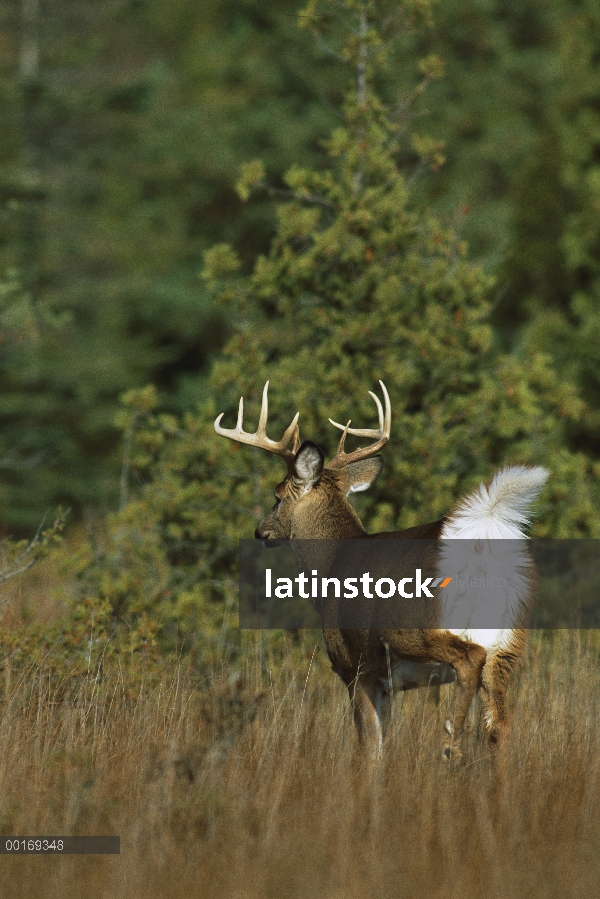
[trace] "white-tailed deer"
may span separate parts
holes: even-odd
[[[222,414],[214,421],[216,433],[240,443],[260,447],[285,459],[288,475],[275,489],[276,505],[256,529],[255,536],[262,541],[289,541],[298,548],[297,561],[302,569],[314,567],[314,557],[302,559],[304,541],[362,539],[437,540],[442,554],[446,541],[460,538],[485,541],[522,539],[530,507],[549,475],[544,468],[517,466],[501,469],[487,486],[482,486],[462,500],[446,518],[402,531],[368,535],[346,496],[368,488],[380,474],[384,460],[377,454],[389,441],[391,425],[391,406],[386,387],[380,382],[386,408],[372,391],[380,422],[376,429],[355,429],[329,421],[343,432],[335,457],[326,465],[321,449],[310,440],[300,444],[297,414],[278,443],[266,436],[268,413],[268,381],[264,388],[258,429],[253,435],[243,431],[243,398],[240,402],[236,429],[221,427]],[[493,750],[504,745],[508,726],[506,696],[507,680],[524,652],[527,618],[533,599],[535,571],[532,567],[509,586],[503,600],[509,613],[509,628],[471,630],[468,626],[455,631],[434,626],[428,628],[347,630],[328,626],[323,632],[332,667],[349,689],[360,744],[375,755],[381,747],[383,725],[389,712],[389,697],[395,691],[456,680],[451,716],[445,721],[442,748],[444,758],[460,756],[459,742],[467,712],[477,690],[481,700],[484,722]],[[347,454],[343,448],[348,434],[372,439],[372,443]],[[334,559],[319,559],[319,570],[330,574]]]

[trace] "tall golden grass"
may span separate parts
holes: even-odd
[[[313,649],[311,634],[283,666],[274,667],[263,635],[247,636],[243,665],[233,672],[225,662],[204,679],[196,679],[179,664],[160,682],[133,686],[119,669],[90,676],[82,682],[55,684],[39,669],[18,678],[5,669],[0,726],[0,829],[3,834],[119,834],[121,856],[0,857],[0,895],[13,897],[142,899],[181,897],[362,899],[366,896],[441,899],[595,896],[600,882],[600,700],[597,634],[557,632],[553,635],[532,635],[526,659],[511,688],[512,731],[504,766],[493,766],[479,730],[477,709],[470,715],[462,764],[449,768],[440,758],[440,714],[452,688],[441,688],[441,710],[425,690],[396,697],[393,720],[380,764],[369,767],[356,761],[351,713],[343,686],[327,669],[323,648]]]

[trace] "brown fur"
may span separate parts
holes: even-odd
[[[435,606],[430,600],[432,607],[432,627],[425,629],[408,628],[379,630],[343,630],[337,627],[324,627],[324,638],[333,669],[347,686],[354,710],[354,719],[360,744],[373,755],[377,755],[381,742],[381,722],[385,723],[389,706],[389,691],[381,683],[386,680],[390,664],[401,661],[419,664],[444,663],[456,673],[452,715],[445,723],[442,744],[443,757],[460,756],[458,745],[466,716],[474,695],[478,691],[491,747],[497,749],[504,744],[508,726],[506,706],[506,685],[510,674],[521,657],[525,644],[525,631],[515,629],[509,650],[497,650],[488,658],[483,647],[435,627]],[[317,566],[325,575],[335,575],[339,561],[330,541],[342,539],[439,539],[445,519],[395,532],[367,535],[357,515],[345,495],[354,482],[363,483],[375,479],[382,467],[379,457],[350,464],[340,472],[318,467],[314,446],[315,471],[320,469],[320,475],[308,485],[292,469],[275,490],[277,504],[256,529],[256,538],[271,540],[298,540],[324,540],[322,556],[317,559],[318,547],[296,543],[297,562],[301,570]],[[336,600],[327,600],[321,611],[326,623],[336,619]],[[302,551],[310,553],[309,558],[302,559]]]

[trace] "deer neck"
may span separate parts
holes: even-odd
[[[338,541],[366,537],[366,532],[357,514],[344,497],[340,496],[339,501],[334,504],[329,503],[324,507],[315,506],[306,508],[296,515],[293,523],[291,537],[291,547],[299,570],[318,569],[320,575],[327,576],[338,548]]]

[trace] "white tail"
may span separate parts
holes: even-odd
[[[483,484],[465,498],[449,516],[442,530],[441,539],[519,539],[525,536],[522,528],[529,524],[531,508],[548,477],[548,471],[541,467],[529,468],[521,465],[502,468],[495,476],[488,487]]]

